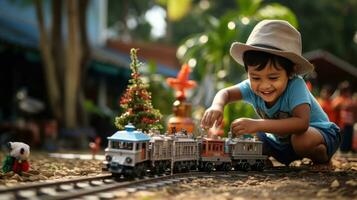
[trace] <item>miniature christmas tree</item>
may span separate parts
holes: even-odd
[[[159,121],[162,117],[161,113],[156,109],[153,108],[151,101],[151,94],[146,90],[147,86],[140,78],[140,74],[138,69],[141,65],[137,58],[137,49],[131,49],[131,61],[130,67],[132,71],[131,78],[128,86],[125,93],[121,98],[120,103],[121,108],[125,111],[121,116],[116,117],[115,121],[115,125],[120,129],[124,129],[124,126],[128,124],[128,123],[132,123],[137,129],[141,129],[142,131],[147,132],[151,129],[161,130],[162,126]]]

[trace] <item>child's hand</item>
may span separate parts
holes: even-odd
[[[204,114],[202,119],[201,120],[201,127],[204,128],[211,128],[215,123],[215,126],[220,126],[222,122],[223,118],[223,110],[222,106],[214,105],[211,106],[211,107],[206,110]]]
[[[233,134],[239,135],[256,133],[258,130],[258,123],[259,121],[254,119],[246,118],[241,118],[234,120],[231,124],[231,130]]]

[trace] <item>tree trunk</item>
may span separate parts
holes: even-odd
[[[66,1],[68,16],[67,14],[68,24],[68,32],[67,55],[67,63],[65,73],[65,109],[64,107],[65,115],[65,126],[68,128],[74,128],[77,124],[77,103],[79,87],[80,67],[80,47],[78,23],[78,6],[77,1],[69,0]]]
[[[57,76],[58,80],[64,80],[64,66],[65,60],[64,53],[63,38],[62,27],[63,5],[63,1],[61,0],[53,0],[52,3],[52,21],[51,38],[52,54],[55,66]],[[63,94],[63,82],[59,84],[59,89],[61,94]],[[61,102],[63,102],[63,95],[61,95]]]
[[[55,64],[53,58],[51,54],[51,49],[48,37],[43,18],[43,14],[42,1],[40,0],[35,0],[35,4],[37,16],[40,35],[40,49],[43,61],[44,61],[44,66],[46,85],[47,92],[49,99],[50,106],[54,116],[58,119],[61,119],[61,106],[59,85],[58,80],[56,76]]]
[[[86,13],[89,1],[87,0],[81,0],[78,2],[79,6],[79,18],[80,40],[80,45],[82,48],[82,56],[80,59],[80,63],[81,71],[80,75],[79,96],[78,101],[79,107],[79,112],[80,116],[79,119],[79,123],[82,125],[87,126],[89,125],[89,121],[88,114],[85,109],[84,106],[85,96],[84,92],[84,88],[86,80],[87,70],[91,53],[91,51],[87,35],[87,28]]]

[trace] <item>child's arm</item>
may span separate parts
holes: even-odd
[[[283,136],[291,134],[296,134],[303,133],[309,128],[310,112],[310,106],[307,104],[302,104],[297,106],[293,110],[293,116],[289,118],[283,119],[253,119],[243,118],[237,119],[232,123],[231,128],[233,133],[239,135],[249,133],[255,133],[259,131],[264,132],[272,133]]]
[[[206,110],[201,121],[201,127],[205,128],[209,128],[213,126],[215,124],[216,126],[220,126],[221,122],[222,124],[224,107],[228,103],[242,99],[242,96],[240,91],[238,87],[236,86],[230,86],[232,87],[225,88],[219,91],[215,96],[211,106]]]

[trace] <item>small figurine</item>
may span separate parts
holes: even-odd
[[[168,134],[174,134],[172,131],[172,127],[176,127],[176,130],[186,129],[191,135],[195,129],[195,125],[191,116],[191,109],[192,105],[186,101],[186,97],[185,90],[192,88],[196,86],[196,81],[189,80],[190,68],[188,64],[184,64],[181,69],[176,78],[167,78],[166,81],[169,86],[176,90],[176,99],[173,105],[173,109],[174,115],[168,119]]]
[[[167,82],[168,85],[176,90],[176,98],[181,101],[183,101],[186,99],[185,90],[185,89],[189,89],[194,87],[196,86],[196,82],[192,80],[189,80],[190,68],[188,64],[184,64],[181,68],[181,69],[176,78],[167,78],[166,82]]]
[[[93,161],[95,159],[95,155],[97,154],[100,149],[101,138],[97,136],[98,137],[96,137],[94,142],[90,142],[89,145],[90,148],[92,153],[92,157]]]
[[[8,142],[7,146],[9,150],[9,155],[6,156],[2,166],[2,171],[5,173],[12,171],[18,174],[29,171],[30,165],[28,161],[27,160],[29,157],[30,153],[30,149],[29,145],[26,144],[21,142]]]

